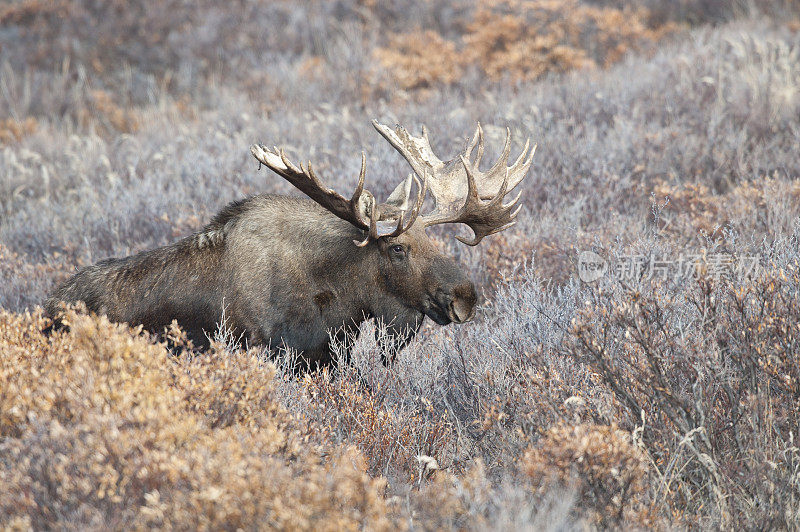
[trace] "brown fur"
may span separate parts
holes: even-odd
[[[83,301],[91,312],[108,315],[111,320],[141,325],[158,334],[175,318],[197,345],[207,345],[206,335],[215,332],[224,314],[229,329],[252,345],[288,346],[303,352],[308,364],[331,364],[329,332],[354,332],[364,319],[381,318],[400,347],[414,335],[427,314],[440,324],[471,319],[477,299],[473,285],[454,261],[440,253],[419,225],[395,238],[383,237],[360,249],[352,241],[364,239],[363,232],[307,199],[273,195],[259,195],[229,204],[200,232],[167,246],[120,259],[112,258],[83,269],[57,289],[45,304],[49,315],[57,317],[61,302]],[[393,246],[402,246],[406,253],[399,256]]]

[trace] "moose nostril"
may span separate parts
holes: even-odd
[[[448,313],[453,321],[457,323],[463,323],[471,319],[474,314],[474,305],[460,299],[457,299],[452,302],[448,308]]]
[[[452,298],[448,307],[448,312],[454,322],[462,323],[471,319],[474,315],[477,296],[474,286],[471,282],[459,285],[453,289]]]

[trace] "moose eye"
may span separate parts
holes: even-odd
[[[405,251],[402,245],[392,245],[391,250],[394,254],[399,255],[404,255]]]

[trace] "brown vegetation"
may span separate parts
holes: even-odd
[[[59,521],[81,528],[180,527],[231,530],[257,522],[278,528],[342,530],[359,528],[384,529],[388,527],[380,480],[371,480],[364,472],[363,457],[345,448],[323,448],[310,443],[274,397],[274,368],[251,353],[215,350],[196,357],[172,358],[167,349],[126,328],[72,313],[67,317],[72,331],[47,337],[40,332],[45,323],[39,315],[14,315],[4,312],[0,316],[0,477],[0,513],[5,524],[40,529]]]
[[[576,356],[586,361],[615,395],[616,405],[628,427],[640,427],[642,444],[652,461],[653,471],[662,479],[657,490],[658,497],[673,498],[672,507],[681,508],[687,523],[698,505],[713,501],[721,524],[745,523],[755,528],[772,528],[780,524],[797,527],[800,517],[794,504],[800,488],[795,472],[798,450],[792,438],[800,420],[800,305],[800,275],[794,263],[785,267],[768,266],[766,271],[741,280],[712,274],[708,268],[695,287],[675,295],[656,285],[645,293],[635,292],[604,302],[597,298],[590,300],[575,322]],[[698,330],[688,336],[681,322],[695,314]],[[757,504],[762,510],[756,514],[749,511]]]
[[[604,527],[626,523],[641,526],[652,526],[646,504],[643,500],[646,473],[648,468],[643,454],[634,444],[631,434],[614,426],[598,426],[582,424],[569,426],[553,426],[545,433],[538,447],[530,450],[523,456],[522,461],[525,472],[543,489],[552,489],[552,484],[572,486],[577,493],[578,502],[596,523]]]
[[[376,56],[403,89],[416,89],[436,83],[452,84],[470,67],[479,68],[488,79],[499,81],[509,78],[513,80],[531,80],[548,73],[598,66],[606,67],[619,61],[627,52],[651,45],[676,28],[668,23],[656,28],[647,27],[647,9],[622,9],[585,5],[578,1],[528,0],[522,1],[496,0],[480,4],[464,26],[464,31],[458,42],[446,39],[432,31],[391,35],[388,46],[376,49]]]
[[[0,527],[105,529],[142,528],[444,529],[695,528],[791,529],[800,527],[799,445],[800,201],[797,133],[800,128],[800,43],[798,2],[698,0],[501,1],[479,5],[465,1],[209,2],[23,1],[0,7],[0,402]],[[476,249],[456,245],[434,230],[430,236],[463,264],[484,297],[475,321],[452,329],[426,326],[388,369],[381,362],[381,326],[365,322],[349,361],[334,372],[294,375],[292,352],[246,349],[221,333],[208,353],[192,352],[179,329],[169,330],[170,348],[139,332],[98,318],[70,315],[71,331],[45,336],[37,304],[79,266],[160,246],[197,230],[229,201],[259,192],[290,193],[290,185],[256,170],[246,147],[258,141],[286,146],[288,155],[312,158],[337,191],[353,190],[360,160],[346,156],[366,149],[381,199],[407,170],[367,125],[371,119],[430,127],[436,153],[454,153],[465,145],[463,133],[480,120],[491,146],[501,145],[506,125],[513,130],[512,153],[529,137],[539,145],[515,226]],[[606,276],[586,284],[575,275],[579,252],[590,249],[611,265],[634,259],[645,265],[693,256],[692,270]],[[741,260],[753,263],[749,271],[732,269]]]
[[[19,120],[12,118],[6,118],[0,122],[0,144],[8,144],[12,142],[21,140],[24,137],[33,133],[37,127],[37,120],[32,117],[28,117],[23,120]]]

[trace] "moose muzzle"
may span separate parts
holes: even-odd
[[[463,323],[469,321],[474,317],[476,308],[477,296],[474,285],[470,282],[466,282],[454,288],[452,295],[452,299],[447,308],[447,314],[451,321],[455,323]]]
[[[468,280],[446,289],[440,289],[430,296],[423,309],[424,313],[439,325],[446,325],[450,323],[463,323],[472,319],[475,314],[477,299],[477,294],[474,285]]]

